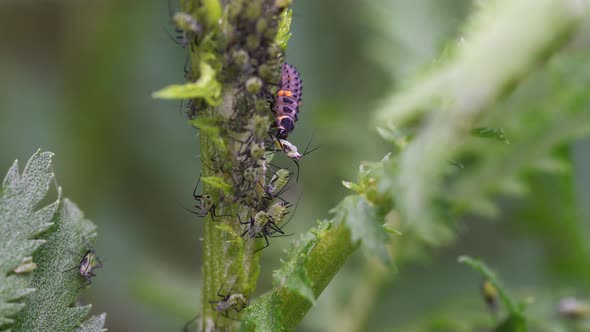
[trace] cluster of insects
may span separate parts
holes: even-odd
[[[295,67],[285,62],[283,51],[276,41],[278,19],[290,1],[267,0],[235,1],[226,5],[224,13],[218,23],[219,33],[209,34],[210,25],[199,23],[200,17],[182,13],[171,14],[177,30],[176,43],[187,49],[207,47],[206,41],[215,38],[221,41],[213,52],[222,69],[217,78],[233,92],[231,112],[220,112],[200,98],[187,101],[187,117],[206,124],[208,130],[200,129],[200,136],[215,144],[215,149],[206,152],[206,157],[202,157],[203,173],[193,191],[194,210],[188,210],[200,218],[207,218],[211,222],[228,224],[241,238],[249,256],[270,246],[270,238],[289,236],[284,230],[293,214],[294,205],[283,196],[299,179],[300,159],[315,149],[300,152],[295,144],[288,141],[289,136],[295,129],[302,101],[302,83],[301,76]],[[238,313],[248,305],[250,298],[235,289],[237,279],[225,295],[221,291],[226,285],[222,285],[217,293],[219,299],[209,301],[213,309],[225,318],[234,319],[230,312]],[[276,156],[284,156],[284,160],[296,166],[294,170],[276,164]],[[191,70],[185,67],[186,78],[192,81]],[[210,185],[199,192],[201,181]],[[211,179],[223,186],[212,185]]]

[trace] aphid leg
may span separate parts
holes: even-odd
[[[69,272],[76,269],[80,268],[79,264],[78,266],[73,267],[69,269],[62,271],[64,273]]]
[[[296,176],[296,183],[298,183],[300,171],[300,167],[298,161],[294,159],[290,159],[295,163],[297,169]]]
[[[198,181],[193,191],[193,195],[194,199],[199,199],[203,196],[201,195],[197,195],[196,193],[198,186],[200,183],[201,176],[199,176]]]
[[[195,316],[190,320],[186,323],[185,324],[183,328],[183,332],[189,332],[189,329],[190,325],[198,319],[200,315],[198,314]]]
[[[266,233],[268,232],[264,231],[263,232],[261,235],[262,239],[263,237],[266,243],[264,246],[258,249],[253,252],[254,253],[258,252],[264,249],[270,245],[268,238]]]

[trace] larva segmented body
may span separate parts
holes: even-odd
[[[300,107],[302,92],[302,80],[300,79],[300,75],[294,67],[284,62],[281,72],[281,77],[280,88],[277,94],[273,111],[274,111],[277,128],[277,132],[276,137],[282,139],[286,139],[290,133],[294,130],[295,123],[298,119],[299,105]]]

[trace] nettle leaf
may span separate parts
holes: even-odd
[[[308,234],[309,236],[296,243],[290,252],[289,258],[285,261],[282,261],[283,265],[279,270],[275,270],[273,274],[275,286],[286,288],[302,296],[307,299],[312,303],[315,303],[315,296],[312,287],[312,282],[307,272],[306,265],[309,251],[316,243],[317,237],[312,234]]]
[[[35,267],[27,264],[38,264],[37,260],[31,261],[31,256],[45,241],[37,238],[39,234],[47,229],[52,225],[51,220],[58,207],[58,201],[44,207],[37,209],[38,205],[47,193],[50,184],[53,178],[50,165],[53,154],[49,152],[43,152],[37,151],[29,160],[22,174],[19,174],[18,161],[14,162],[4,179],[0,194],[0,330],[11,325],[14,321],[12,317],[20,311],[24,305],[22,299],[35,290],[31,286],[31,271]]]
[[[336,214],[334,218],[335,222],[345,222],[350,229],[352,242],[362,241],[362,245],[370,252],[376,255],[383,263],[391,264],[391,257],[389,247],[390,237],[383,226],[384,222],[384,218],[378,211],[378,207],[370,203],[365,197],[357,195],[350,195],[343,199],[336,208],[331,211]]]
[[[279,297],[272,294],[266,294],[258,299],[256,302],[246,308],[246,317],[245,326],[248,327],[254,324],[255,326],[254,331],[260,332],[275,331],[284,331],[284,327],[281,323],[282,319],[281,317]]]
[[[80,307],[71,307],[75,300],[79,291],[86,281],[79,273],[78,269],[71,269],[78,266],[83,255],[89,250],[88,243],[95,235],[95,227],[93,223],[83,218],[83,214],[76,205],[67,199],[63,199],[59,211],[53,218],[53,226],[42,236],[47,240],[42,249],[34,254],[33,259],[39,266],[33,273],[32,287],[36,288],[35,292],[27,297],[25,301],[26,306],[15,318],[14,331],[72,331],[81,325],[82,319],[90,312],[91,305]],[[104,321],[104,315],[84,325],[82,331],[102,331],[102,326],[95,320]]]
[[[232,187],[232,186],[224,181],[224,179],[216,176],[211,176],[207,177],[202,177],[201,180],[206,184],[213,187],[221,190],[227,195],[229,195],[231,191]]]
[[[215,71],[207,62],[203,61],[200,64],[200,76],[198,80],[194,82],[190,82],[180,85],[170,85],[162,89],[152,93],[152,97],[158,99],[184,99],[203,98],[210,105],[215,106],[220,104],[221,84],[215,79],[216,73]]]
[[[105,323],[106,315],[105,313],[102,314],[91,318],[85,322],[78,328],[74,331],[77,332],[99,332],[106,331],[108,330],[103,328]]]
[[[288,42],[292,34],[290,32],[290,27],[292,19],[292,9],[286,9],[280,16],[277,34],[275,38],[276,43],[281,49],[286,50]]]

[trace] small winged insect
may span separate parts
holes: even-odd
[[[216,294],[222,299],[217,301],[215,300],[208,301],[211,305],[212,309],[218,312],[223,316],[229,319],[240,320],[229,316],[229,311],[234,310],[238,313],[249,305],[249,299],[244,295],[240,293],[233,293],[233,289],[237,283],[238,279],[234,283],[227,294],[222,294],[221,291],[222,286],[221,285]]]
[[[87,242],[87,252],[83,255],[75,254],[82,258],[78,265],[69,269],[63,272],[68,272],[77,269],[80,275],[86,279],[86,283],[79,287],[80,288],[84,287],[91,284],[91,278],[96,276],[93,271],[98,268],[101,268],[103,265],[99,258]]]

